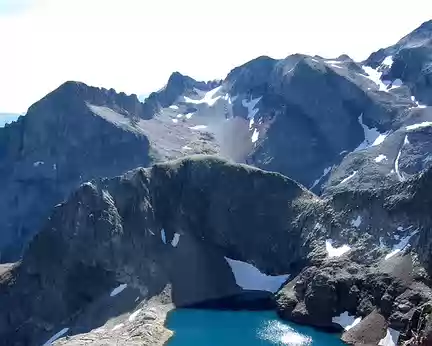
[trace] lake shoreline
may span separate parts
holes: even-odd
[[[172,337],[166,342],[165,346],[187,346],[193,339],[193,344],[197,346],[215,346],[223,344],[224,346],[247,345],[251,346],[260,345],[304,345],[341,346],[345,344],[340,340],[340,334],[328,333],[315,328],[296,324],[280,319],[274,310],[217,310],[189,308],[172,309],[166,316],[165,327],[173,332]]]

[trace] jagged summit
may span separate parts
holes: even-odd
[[[432,45],[432,19],[421,24],[420,26],[397,42],[396,46],[400,49],[403,48],[407,48],[416,47],[424,45]]]
[[[75,81],[67,81],[51,92],[39,101],[32,105],[26,114],[31,117],[33,113],[37,113],[41,108],[50,107],[51,109],[72,110],[79,111],[85,109],[87,103],[98,106],[102,106],[114,109],[122,114],[132,116],[143,117],[143,105],[138,99],[136,94],[127,95],[123,92],[117,93],[113,88],[108,89],[90,86],[84,83]]]
[[[379,78],[384,81],[396,82],[398,86],[404,85],[410,90],[416,101],[421,104],[428,105],[432,105],[432,82],[432,20],[424,23],[420,26],[393,45],[379,50],[371,54],[365,62],[365,64],[379,71]]]
[[[431,22],[427,22],[394,45],[374,53],[367,62],[355,62],[345,54],[331,59],[297,53],[280,60],[261,56],[233,69],[223,81],[201,82],[177,72],[170,74],[166,86],[140,103],[135,96],[68,81],[31,107],[27,115],[0,130],[0,254],[0,262],[18,261],[26,248],[22,261],[14,265],[0,265],[0,346],[40,344],[58,331],[62,335],[75,335],[59,344],[73,346],[93,340],[93,344],[153,345],[156,339],[165,341],[168,335],[163,326],[166,312],[174,306],[189,306],[195,302],[224,298],[251,290],[266,291],[281,317],[291,321],[341,331],[350,324],[359,323],[342,337],[350,342],[372,345],[389,344],[387,337],[406,341],[426,328],[415,321],[425,319],[432,300],[431,220],[432,136],[431,85],[432,53],[429,41]],[[276,287],[246,285],[237,279],[235,265],[252,268],[257,276],[278,280]],[[124,295],[115,304],[111,298],[124,288]],[[290,276],[291,280],[276,296],[272,295]],[[147,299],[157,299],[154,306],[149,308]]]
[[[149,119],[162,108],[170,107],[180,96],[198,89],[202,91],[208,91],[220,85],[222,81],[212,81],[206,82],[198,81],[188,76],[184,75],[179,72],[173,72],[170,76],[166,85],[159,91],[151,93],[145,101],[144,104],[145,114],[145,118]]]

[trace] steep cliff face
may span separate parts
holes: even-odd
[[[428,77],[430,61],[430,22],[424,24],[395,45],[374,54],[365,62],[356,62],[345,55],[332,59],[296,54],[278,60],[262,56],[233,69],[223,81],[200,82],[176,72],[171,75],[165,87],[151,94],[142,104],[136,96],[87,86],[83,83],[67,82],[31,107],[26,116],[0,130],[0,177],[7,187],[0,194],[0,206],[4,211],[0,217],[1,238],[0,243],[0,261],[5,262],[19,258],[23,247],[40,226],[41,220],[48,215],[50,208],[61,201],[80,183],[99,176],[113,176],[134,168],[193,154],[216,154],[229,159],[286,175],[319,194],[330,195],[347,190],[372,189],[397,183],[429,168],[432,162],[429,152],[432,144],[429,136],[432,114],[428,106]]]
[[[431,180],[431,169],[422,174],[388,188],[358,191],[346,191],[332,195],[327,201],[331,206],[337,222],[350,222],[352,229],[342,225],[342,233],[348,234],[348,244],[351,248],[341,257],[331,256],[305,269],[276,295],[277,310],[282,317],[299,323],[332,329],[339,329],[341,320],[349,321],[342,339],[349,344],[363,343],[368,344],[378,344],[389,333],[393,334],[395,343],[409,340],[414,344],[418,343],[417,336],[422,335],[423,340],[427,340],[426,321],[432,300],[429,232],[431,223],[430,212],[432,207],[428,193]],[[349,326],[356,321],[356,325]]]
[[[227,258],[249,262],[265,273],[274,275],[295,273],[307,263],[309,241],[302,228],[310,223],[311,211],[321,209],[321,202],[313,195],[288,178],[249,167],[230,164],[219,159],[200,157],[155,166],[150,169],[137,169],[117,178],[83,184],[67,201],[56,208],[43,229],[31,242],[22,261],[1,276],[0,299],[2,307],[0,319],[2,345],[17,345],[45,340],[54,326],[60,328],[114,286],[116,281],[125,283],[139,290],[141,295],[147,299],[160,295],[171,286],[171,300],[176,306],[188,306],[241,293],[243,288],[238,286]]]
[[[60,202],[81,183],[96,177],[117,175],[138,166],[146,165],[151,161],[149,153],[150,145],[146,136],[134,127],[132,117],[140,117],[142,104],[133,96],[117,94],[112,90],[92,88],[80,83],[67,82],[30,108],[26,116],[0,130],[0,177],[4,187],[0,192],[0,227],[1,231],[0,244],[1,261],[6,262],[18,259],[23,246],[36,232],[55,204]],[[122,123],[116,121],[120,116]],[[94,110],[100,111],[98,115]]]
[[[432,71],[431,59],[432,45],[432,21],[427,21],[393,45],[373,53],[366,61],[367,64],[375,68],[381,65],[385,60],[385,63],[382,69],[383,74],[382,79],[391,83],[398,79],[408,86],[417,100],[421,103],[430,105],[432,101],[430,94]]]
[[[268,277],[284,276],[273,292],[289,278],[289,282],[275,295],[274,305],[281,317],[300,323],[336,330],[342,329],[339,316],[348,315],[354,319],[361,319],[356,327],[344,334],[343,339],[350,343],[366,340],[377,344],[390,329],[401,333],[401,340],[410,339],[409,326],[414,323],[414,316],[431,301],[429,245],[429,198],[424,194],[430,181],[430,171],[388,189],[341,192],[324,201],[286,177],[247,166],[234,164],[214,157],[199,156],[134,170],[122,176],[85,183],[65,202],[57,206],[42,230],[31,242],[22,261],[0,273],[0,320],[2,345],[38,344],[56,331],[67,326],[69,335],[94,330],[116,314],[101,318],[94,307],[114,287],[122,283],[137,291],[144,304],[154,299],[179,306],[192,306],[237,296],[252,289],[242,283],[238,273],[245,278],[245,266],[254,266],[254,271]],[[364,339],[371,320],[383,321],[374,330],[376,340]],[[131,302],[128,306],[132,311],[135,305]]]

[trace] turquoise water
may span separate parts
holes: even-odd
[[[167,322],[167,327],[175,333],[167,345],[169,346],[238,346],[243,345],[248,346],[285,345],[308,346],[340,346],[344,345],[337,334],[330,334],[321,332],[308,327],[291,324],[283,321],[278,318],[275,312],[269,311],[224,311],[208,310],[178,309],[171,313]]]

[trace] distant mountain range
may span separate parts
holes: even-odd
[[[428,21],[393,45],[373,53],[361,63],[345,55],[330,59],[298,53],[279,60],[262,56],[235,68],[222,80],[203,82],[174,71],[164,88],[144,98],[68,81],[30,107],[26,115],[0,130],[0,263],[22,261],[0,267],[0,345],[39,345],[60,330],[76,337],[62,340],[59,345],[77,345],[100,338],[97,328],[135,308],[152,315],[151,335],[132,322],[122,335],[114,325],[104,334],[107,345],[134,345],[133,336],[138,327],[141,343],[156,344],[168,336],[163,324],[166,311],[175,306],[187,306],[245,293],[230,265],[239,260],[268,276],[289,275],[292,280],[271,298],[272,305],[284,319],[325,329],[343,331],[343,340],[350,344],[375,345],[429,345],[432,341],[432,258],[431,254],[432,114],[432,21]],[[111,310],[104,307],[109,287],[128,284],[130,297]],[[136,295],[138,289],[140,302],[127,300]]]
[[[10,123],[13,121],[17,120],[18,118],[21,114],[7,113],[1,113],[0,111],[0,127],[2,127],[6,124]]]

